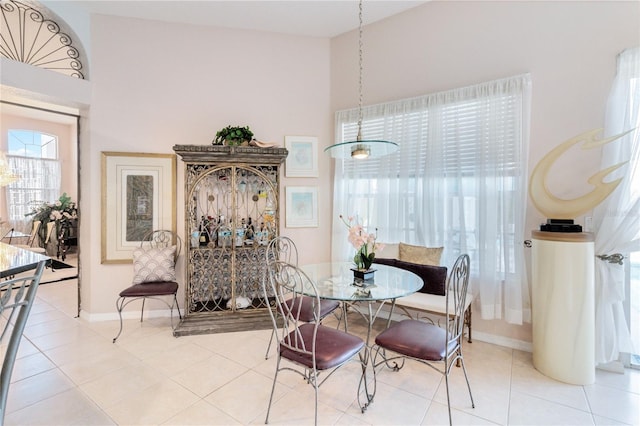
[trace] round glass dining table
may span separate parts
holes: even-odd
[[[421,278],[412,272],[391,266],[374,263],[372,268],[375,269],[374,277],[365,281],[354,279],[353,264],[348,262],[333,262],[329,263],[311,264],[300,267],[315,284],[320,298],[338,300],[344,303],[343,317],[345,322],[345,331],[348,331],[347,316],[347,307],[362,302],[366,302],[367,311],[363,312],[359,309],[355,309],[367,322],[367,329],[366,346],[370,349],[370,340],[373,324],[384,304],[389,301],[393,302],[389,313],[392,313],[396,298],[406,296],[416,292],[424,285]],[[372,371],[373,375],[372,379],[367,379],[367,369],[370,357],[368,349],[364,355],[363,366],[363,373],[358,392],[358,401],[363,412],[372,401],[375,391],[370,390],[370,386],[375,386],[375,371]],[[313,296],[313,292],[303,288],[301,293]]]
[[[406,270],[382,264],[374,264],[371,269],[375,269],[374,277],[364,281],[354,279],[353,264],[348,262],[333,262],[305,265],[300,267],[316,286],[320,298],[338,300],[350,305],[359,302],[368,302],[368,316],[359,311],[368,323],[367,344],[368,345],[373,323],[385,302],[390,301],[394,302],[396,298],[406,296],[416,292],[423,286],[423,281],[418,275]],[[372,302],[380,302],[374,312]],[[302,294],[313,295],[313,292],[302,290]],[[345,315],[345,330],[347,325]]]
[[[378,264],[373,264],[374,278],[364,281],[354,279],[353,264],[348,262],[333,262],[305,265],[300,267],[316,285],[320,298],[352,302],[359,301],[377,301],[390,300],[409,295],[420,289],[423,285],[422,279],[410,271],[386,265]]]

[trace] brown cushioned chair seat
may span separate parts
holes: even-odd
[[[446,333],[444,329],[431,324],[416,320],[404,320],[395,324],[379,334],[376,338],[376,344],[387,349],[411,357],[431,361],[439,361],[444,359],[445,355],[445,346]],[[449,349],[450,353],[457,345],[455,341],[450,342]]]
[[[296,315],[299,303],[302,303],[300,310],[299,320],[305,322],[314,322],[313,313],[314,315],[313,303],[314,299],[310,297],[300,296],[293,299],[289,299],[285,302],[289,309]],[[333,300],[320,299],[320,319],[322,319],[340,306],[340,302]]]
[[[359,337],[328,327],[322,326],[318,326],[316,338],[316,368],[319,370],[326,370],[341,364],[352,357],[364,347],[364,341]],[[291,349],[282,344],[280,346],[281,356],[312,369],[312,359],[311,352],[312,348],[314,324],[303,324],[298,328],[302,337],[302,342],[297,342],[297,347],[307,349],[304,353]],[[293,347],[296,343],[294,332],[292,332],[286,339]]]
[[[160,281],[156,282],[146,282],[130,286],[118,294],[121,297],[141,297],[156,296],[171,295],[175,294],[178,288],[178,283],[169,281]]]

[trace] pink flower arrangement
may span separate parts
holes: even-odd
[[[375,257],[375,251],[383,249],[384,245],[380,243],[376,243],[377,235],[377,228],[375,229],[375,233],[367,233],[363,226],[360,224],[351,216],[346,219],[340,214],[340,218],[349,230],[348,240],[357,251],[353,259],[357,269],[362,270],[368,270],[371,266]]]

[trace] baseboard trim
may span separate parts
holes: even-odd
[[[602,364],[602,363],[596,365],[596,369],[620,374],[624,374],[625,373],[625,369],[624,364],[620,361],[613,361],[611,362]]]
[[[472,336],[474,341],[477,340],[492,344],[526,352],[532,352],[533,348],[531,342],[524,341],[503,336],[472,330]]]
[[[117,312],[109,313],[89,314],[85,311],[80,311],[80,318],[90,322],[114,321],[119,320],[119,316]],[[159,310],[151,310],[145,309],[144,314],[144,318],[150,318],[171,317],[171,310],[167,309]],[[123,320],[140,319],[140,312],[132,311],[127,311],[122,313]],[[174,308],[174,314],[177,318],[177,312]]]

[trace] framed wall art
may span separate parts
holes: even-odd
[[[144,236],[154,230],[161,229],[176,230],[176,158],[175,154],[156,154],[121,152],[102,152],[101,164],[102,180],[101,184],[102,196],[101,263],[131,263],[133,249],[139,246]]]
[[[285,146],[288,150],[288,154],[285,165],[285,173],[286,177],[318,177],[318,140],[316,137],[304,136],[285,136]]]
[[[286,226],[291,228],[296,227],[318,227],[318,191],[317,187],[306,187],[288,186],[286,189]]]

